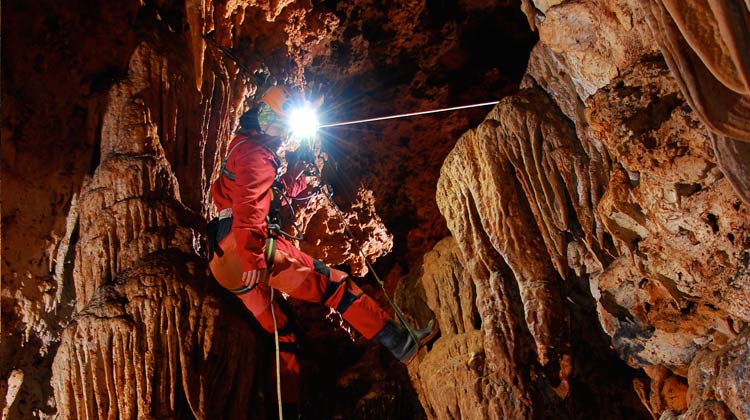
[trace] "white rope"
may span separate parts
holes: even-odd
[[[275,349],[276,371],[276,379],[277,397],[279,420],[283,420],[281,389],[280,361],[280,355],[279,338],[277,324],[277,320],[275,315],[274,306],[274,288],[271,288],[271,293],[270,304],[274,327]]]
[[[414,116],[443,112],[465,109],[484,106],[495,105],[499,103],[499,101],[490,101],[492,102],[487,102],[453,107],[433,110],[423,111],[387,116],[366,119],[335,123],[319,125],[318,128],[325,128],[364,123],[392,119]]]

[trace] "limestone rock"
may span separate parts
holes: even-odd
[[[657,365],[644,367],[644,369],[648,374],[648,380],[635,380],[633,385],[640,398],[646,406],[653,417],[658,418],[664,413],[678,413],[685,412],[687,405],[687,382],[684,378],[673,374],[665,367]]]
[[[364,277],[369,271],[367,264],[390,252],[393,246],[393,235],[389,233],[376,211],[372,192],[363,188],[358,188],[356,197],[348,205],[346,210],[325,196],[327,189],[312,200],[298,213],[299,225],[304,232],[307,239],[298,242],[300,249],[312,256],[331,265],[347,265],[353,276]]]
[[[748,1],[556,0],[429,2],[186,1],[87,3],[86,8],[39,0],[9,4],[3,17],[2,150],[2,340],[0,344],[0,406],[4,418],[264,418],[267,343],[237,301],[212,282],[201,257],[203,224],[215,212],[207,194],[246,102],[272,82],[306,84],[307,94],[331,93],[330,110],[342,121],[502,98],[496,109],[413,118],[355,131],[331,131],[330,159],[321,166],[336,184],[336,199],[356,239],[348,239],[334,209],[318,196],[299,215],[308,240],[299,246],[329,263],[349,265],[353,275],[365,275],[365,261],[385,257],[386,287],[420,324],[433,315],[441,326],[440,339],[420,351],[408,372],[372,344],[354,340],[324,319],[327,309],[299,304],[303,326],[319,321],[300,342],[310,355],[301,361],[323,386],[311,391],[317,417],[584,418],[747,418],[750,235],[748,221]],[[362,286],[385,306],[384,298],[365,280]],[[326,405],[331,388],[346,396]],[[520,8],[540,39],[528,32]],[[426,411],[412,404],[415,390]],[[520,92],[515,85],[526,69]]]
[[[426,295],[426,303],[436,314],[441,336],[445,337],[456,334],[461,334],[473,331],[478,327],[479,322],[476,304],[476,295],[470,274],[466,270],[454,237],[448,237],[439,242],[431,251],[424,256],[421,282]]]
[[[303,65],[312,58],[302,50],[313,48],[338,25],[335,14],[310,11],[309,4],[288,2],[123,2],[72,7],[42,0],[9,6],[3,14],[3,24],[11,36],[3,37],[4,64],[2,89],[3,105],[2,147],[3,209],[2,332],[0,359],[3,373],[0,385],[8,389],[2,410],[11,418],[77,418],[166,416],[203,418],[263,416],[255,358],[269,343],[255,344],[255,330],[242,308],[206,275],[202,238],[205,222],[215,212],[207,194],[241,113],[264,79],[302,83]],[[363,225],[364,239],[379,239],[366,253],[370,259],[385,253],[390,240],[375,212],[364,190],[361,207],[347,216]],[[149,350],[149,360],[128,353]],[[86,370],[92,366],[104,366],[105,370]],[[79,334],[92,342],[78,340]]]
[[[655,38],[685,98],[702,122],[714,132],[714,148],[718,162],[737,192],[746,204],[750,204],[747,180],[750,170],[747,163],[750,156],[750,150],[746,144],[733,144],[750,142],[750,59],[750,5],[737,0],[714,3],[704,1],[687,4],[666,0],[642,0],[641,4],[650,28],[654,34],[664,34]]]
[[[149,69],[164,62],[149,46],[142,45],[131,60],[131,78],[118,84],[111,92],[103,126],[102,161],[81,192],[79,215],[80,233],[75,252],[75,267],[72,274],[76,299],[76,315],[63,332],[52,369],[52,381],[58,413],[64,418],[127,418],[192,416],[199,419],[228,413],[244,417],[259,412],[246,402],[255,400],[254,345],[256,339],[248,323],[228,310],[239,306],[224,294],[219,300],[211,295],[222,295],[207,275],[205,262],[195,254],[196,234],[191,228],[198,220],[180,201],[177,181],[167,160],[148,106],[140,96],[151,81]],[[231,331],[243,331],[239,339]]]
[[[413,375],[420,384],[422,390],[420,397],[426,412],[432,418],[456,418],[471,419],[492,418],[491,413],[496,416],[497,412],[491,409],[491,398],[510,392],[510,388],[506,386],[491,373],[485,370],[485,354],[482,343],[482,331],[472,330],[442,338],[435,343],[426,357],[420,359],[417,373]]]
[[[635,381],[637,393],[652,415],[696,415],[715,405],[728,417],[746,415],[737,411],[734,391],[728,392],[728,404],[710,395],[691,397],[701,385],[689,374],[705,353],[716,356],[746,328],[748,209],[732,186],[744,181],[739,172],[725,177],[717,163],[708,131],[689,105],[651,40],[652,33],[636,5],[625,2],[560,2],[527,8],[540,30],[540,43],[533,52],[521,92],[502,101],[477,129],[464,134],[444,163],[439,183],[438,202],[475,285],[489,369],[517,365],[533,366],[533,362],[505,349],[535,348],[536,362],[544,369],[547,388],[529,388],[536,376],[516,377],[513,402],[499,399],[500,416],[541,416],[536,398],[548,400],[550,395],[576,400],[580,387],[566,387],[566,380],[588,371],[586,361],[569,356],[567,344],[576,339],[566,334],[565,307],[574,319],[589,310],[563,281],[589,285],[602,326],[617,354],[635,368],[644,368],[645,375]],[[579,21],[600,21],[599,29],[563,36]],[[748,375],[739,369],[735,377],[717,374],[736,388]],[[548,402],[545,406],[560,415],[571,412]],[[514,303],[514,289],[523,308],[523,318]],[[577,56],[578,44],[588,46]],[[527,336],[509,331],[529,331]],[[519,399],[529,404],[513,406]]]
[[[655,38],[688,102],[704,123],[719,134],[746,142],[750,140],[750,131],[747,127],[750,116],[750,66],[747,61],[750,56],[750,7],[741,1],[726,1],[712,5],[706,1],[684,4],[669,0],[652,0],[643,3],[645,13],[652,31],[665,35]]]
[[[568,71],[580,98],[584,100],[600,88],[608,84],[622,71],[630,67],[641,55],[645,49],[653,48],[651,41],[636,29],[642,27],[638,23],[632,5],[627,1],[589,1],[585,2],[573,1],[555,2],[556,4],[545,4],[540,8],[543,14],[536,24],[540,35],[540,42],[560,55],[564,68]]]
[[[698,350],[707,346],[717,349],[735,334],[730,327],[732,322],[747,319],[746,288],[732,279],[744,277],[748,230],[746,209],[715,165],[706,133],[682,100],[677,87],[665,73],[664,65],[657,60],[636,67],[613,86],[613,90],[604,89],[590,99],[590,121],[616,161],[621,162],[622,168],[613,173],[608,191],[598,209],[622,255],[593,279],[603,327],[613,338],[623,357],[635,366],[646,364],[663,365],[683,375]],[[740,297],[726,299],[725,295]]]
[[[684,418],[690,418],[689,411],[696,411],[705,406],[724,404],[731,414],[725,413],[725,418],[735,417],[741,419],[750,417],[750,407],[747,403],[748,394],[750,396],[747,361],[750,356],[750,344],[748,331],[746,327],[741,334],[717,351],[706,350],[697,355],[690,368],[688,378],[692,386],[688,395],[690,409]]]
[[[535,106],[549,102],[540,91],[527,90],[520,95],[502,101],[479,128],[464,135],[444,163],[438,186],[438,203],[458,244],[467,270],[475,282],[477,293],[477,304],[486,341],[484,345],[488,361],[503,383],[512,384],[510,394],[498,400],[497,416],[531,416],[535,408],[531,402],[530,377],[524,377],[518,366],[535,362],[526,358],[525,346],[534,348],[536,363],[542,366],[550,364],[560,367],[558,372],[552,372],[547,387],[565,385],[568,371],[563,366],[569,363],[567,338],[561,333],[566,329],[567,319],[562,314],[562,297],[558,273],[553,264],[556,258],[558,231],[566,222],[567,197],[555,194],[559,189],[541,174],[557,168],[553,155],[556,151],[564,156],[565,149],[542,148],[546,137],[571,141],[575,136],[568,127],[551,123],[555,119],[538,117],[533,110]],[[537,202],[524,200],[524,193],[549,200]],[[536,215],[546,218],[548,225],[537,225],[533,220]],[[529,162],[539,162],[519,167],[514,165],[522,158]],[[519,296],[522,307],[515,306],[515,296]],[[523,331],[529,331],[531,342],[525,337]],[[554,108],[546,107],[552,113],[556,112]],[[562,184],[561,177],[553,180]]]
[[[144,260],[136,268],[120,270],[114,282],[99,287],[88,303],[65,330],[52,367],[52,382],[59,415],[63,418],[109,418],[134,419],[147,417],[162,418],[190,417],[195,418],[215,418],[225,416],[239,418],[263,418],[262,399],[257,386],[259,376],[254,361],[257,356],[255,334],[245,318],[235,315],[240,312],[232,297],[224,295],[216,299],[218,286],[204,287],[210,281],[201,270],[205,263],[178,252],[164,252]]]

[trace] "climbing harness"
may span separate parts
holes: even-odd
[[[271,196],[271,203],[267,220],[267,226],[270,236],[280,235],[288,239],[295,240],[303,240],[304,238],[300,228],[296,222],[296,210],[293,204],[294,199],[287,196],[280,181],[275,181],[270,190]],[[294,229],[294,233],[285,232],[282,227],[284,225],[289,225]],[[291,214],[287,217],[282,216],[285,207],[288,207]]]
[[[293,197],[288,197],[284,191],[284,187],[280,180],[281,176],[281,162],[278,156],[274,152],[264,145],[262,145],[273,157],[274,161],[273,165],[276,169],[276,175],[273,183],[269,191],[271,198],[271,203],[269,209],[269,213],[266,218],[269,239],[275,238],[279,235],[292,240],[303,240],[304,238],[301,230],[296,222],[296,210],[293,203],[295,201],[309,200],[314,197],[317,192],[306,197],[301,198]],[[231,148],[222,162],[221,167],[221,174],[232,181],[236,181],[236,174],[227,168],[228,159],[237,147],[250,139],[246,138],[237,143]],[[283,230],[282,226],[289,225],[294,229],[293,234]],[[285,218],[283,214],[285,208],[288,208],[290,214]]]

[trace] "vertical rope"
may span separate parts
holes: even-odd
[[[277,324],[277,320],[275,315],[274,306],[274,288],[271,288],[271,293],[270,304],[274,327],[275,350],[276,372],[276,379],[277,397],[279,420],[283,420],[282,400],[281,393],[281,386],[280,363],[280,351],[278,329]]]
[[[420,341],[414,329],[408,321],[403,313],[398,306],[389,295],[385,287],[384,283],[378,275],[375,269],[364,254],[363,250],[359,245],[356,238],[350,228],[342,212],[332,199],[328,193],[324,193],[331,207],[335,210],[343,225],[346,233],[348,235],[361,258],[364,260],[366,265],[374,277],[381,287],[388,302],[393,309],[396,316],[418,346],[420,346]],[[316,165],[313,164],[313,174],[321,185],[323,185],[322,177]]]

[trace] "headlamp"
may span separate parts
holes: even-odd
[[[318,118],[314,109],[309,107],[303,107],[299,108],[293,109],[289,115],[289,119],[288,121],[292,134],[300,138],[308,138],[313,136],[317,130],[319,126]]]

